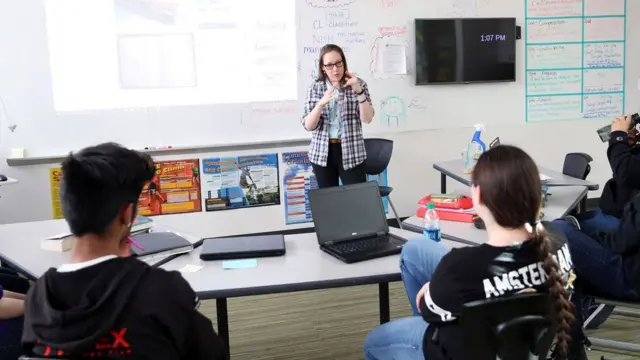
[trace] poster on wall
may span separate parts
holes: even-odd
[[[174,214],[201,211],[199,159],[189,159],[187,160],[155,161],[156,172],[151,181],[144,187],[138,202],[138,213],[144,216],[148,216]]]
[[[210,158],[202,160],[202,195],[205,200],[205,211],[211,211],[270,205],[276,205],[280,203],[278,154],[269,154],[251,155],[232,157]]]
[[[298,152],[289,152],[281,154],[281,164],[284,174],[283,182],[284,194],[285,221],[287,225],[311,222],[312,218],[308,198],[308,191],[318,188],[317,182],[308,158],[308,152],[304,151]],[[377,181],[380,185],[387,186],[387,169],[378,175],[368,175],[368,181]],[[388,200],[383,197],[383,202],[385,213],[388,213]]]
[[[61,168],[50,168],[49,171],[51,199],[52,208],[53,212],[53,219],[62,219],[63,217],[60,200],[60,191],[61,179],[62,175]]]

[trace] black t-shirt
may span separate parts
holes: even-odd
[[[120,355],[122,359],[139,360],[170,360],[185,359],[218,360],[227,358],[225,344],[214,332],[211,321],[197,311],[199,303],[197,296],[180,273],[153,268],[134,258],[114,258],[71,271],[48,270],[36,283],[29,293],[25,304],[25,324],[22,343],[37,355],[50,357],[75,358],[96,358]]]
[[[544,285],[546,277],[542,263],[538,257],[534,241],[526,242],[508,247],[496,247],[485,244],[479,246],[454,249],[443,257],[435,271],[429,284],[429,289],[421,306],[422,317],[430,324],[423,340],[425,358],[431,360],[466,360],[464,344],[464,336],[458,320],[463,304],[473,301],[531,292],[546,292],[548,288]],[[562,234],[555,230],[550,236],[554,256],[557,260],[567,284],[571,284],[574,278],[572,261],[566,239]]]

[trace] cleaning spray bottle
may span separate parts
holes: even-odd
[[[480,138],[483,129],[483,125],[479,124],[475,126],[475,132],[472,138],[467,147],[466,153],[464,159],[464,173],[468,174],[472,172],[480,156],[486,149],[486,145]]]

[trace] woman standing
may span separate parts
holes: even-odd
[[[367,181],[362,163],[367,158],[362,129],[362,122],[369,124],[373,120],[374,112],[366,83],[349,72],[344,52],[338,45],[328,44],[321,49],[318,65],[318,78],[308,89],[302,121],[305,130],[313,132],[309,153],[309,157],[319,187],[324,188],[339,185],[339,179],[346,185]]]

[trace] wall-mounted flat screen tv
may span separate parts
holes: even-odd
[[[453,84],[516,81],[516,22],[515,18],[467,18],[463,19],[415,19],[416,60],[416,85]]]

